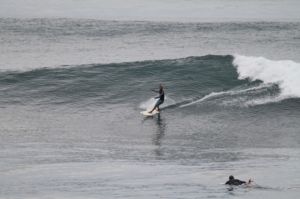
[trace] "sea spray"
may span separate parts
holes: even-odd
[[[270,83],[279,85],[281,99],[292,97],[300,97],[300,78],[299,80],[300,74],[300,64],[293,61],[287,60],[283,60],[277,61],[269,60],[263,57],[254,57],[250,56],[234,55],[233,65],[237,68],[237,71],[239,75],[238,79],[248,79],[251,81],[260,80],[266,83]]]
[[[143,102],[139,105],[139,108],[148,110],[153,108],[155,104],[157,101],[157,99],[153,98],[149,98],[149,99]],[[176,104],[176,101],[171,98],[167,96],[165,96],[165,100],[163,104],[159,107],[164,108],[165,108]]]

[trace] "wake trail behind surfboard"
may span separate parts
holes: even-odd
[[[262,89],[267,88],[271,86],[270,84],[261,84],[261,85],[245,89],[237,90],[236,89],[227,91],[213,92],[210,93],[199,99],[190,100],[188,103],[184,103],[179,106],[181,108],[187,107],[195,104],[203,102],[207,100],[216,98],[220,96],[232,96],[246,93],[250,91],[253,91]]]

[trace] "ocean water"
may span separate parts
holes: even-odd
[[[53,11],[50,5],[48,12],[39,7],[43,11],[32,16],[29,11],[36,9],[30,3],[35,1],[28,1],[23,13],[12,13],[13,4],[6,2],[0,20],[0,195],[2,199],[31,198],[47,199],[58,198],[104,198],[246,198],[299,198],[300,194],[300,79],[300,24],[292,11],[284,20],[277,19],[274,14],[281,4],[276,1],[261,1],[266,5],[271,5],[268,13],[259,15],[260,19],[253,21],[250,14],[239,20],[233,20],[229,14],[222,22],[212,17],[209,21],[190,20],[186,17],[182,22],[170,14],[172,20],[158,20],[171,3],[164,1],[164,9],[156,16],[144,15],[154,20],[139,20],[143,13],[127,14],[126,21],[108,17],[108,10],[103,20],[100,16],[69,16],[70,10],[64,17]],[[146,119],[139,112],[153,106],[155,94],[150,89],[157,89],[160,83],[164,85],[166,98],[160,114]],[[231,188],[224,185],[230,174],[245,181],[251,178],[254,182],[253,186]],[[228,12],[234,8],[234,1],[228,4],[217,0],[212,9],[224,6]],[[196,1],[187,1],[184,8],[192,8]],[[263,6],[254,0],[253,7]],[[25,1],[17,5],[21,8]],[[178,10],[181,4],[174,5]],[[135,3],[134,9],[141,4]],[[220,11],[218,17],[225,13]]]

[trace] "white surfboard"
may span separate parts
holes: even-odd
[[[155,110],[151,112],[153,113],[149,113],[149,110],[144,111],[140,112],[142,115],[147,116],[153,116],[159,113],[159,111]]]

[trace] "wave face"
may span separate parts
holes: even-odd
[[[155,88],[161,83],[165,86],[167,97],[165,108],[172,107],[179,107],[183,108],[203,104],[246,107],[282,101],[283,99],[300,97],[299,86],[300,64],[290,61],[274,61],[259,57],[249,57],[238,55],[233,56],[208,55],[199,57],[189,57],[180,59],[160,60],[107,64],[98,64],[53,68],[45,68],[23,72],[0,72],[0,87],[1,91],[0,102],[6,104],[55,104],[102,106],[122,103],[134,106],[141,103],[140,108],[144,108],[147,99],[151,98],[154,94],[150,90]]]

